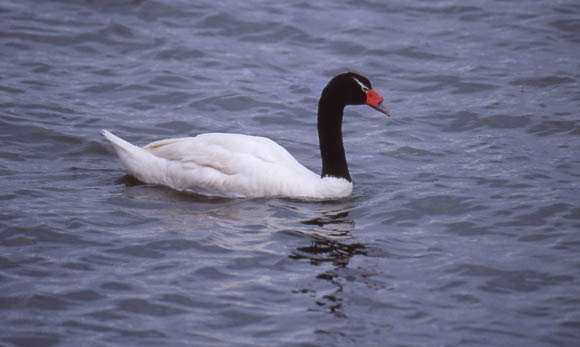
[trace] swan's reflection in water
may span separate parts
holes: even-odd
[[[337,266],[343,267],[347,266],[351,258],[355,255],[366,255],[366,247],[360,243],[347,243],[347,241],[352,238],[351,233],[355,226],[354,220],[348,218],[349,210],[340,209],[335,211],[326,211],[319,217],[302,221],[301,223],[308,226],[317,226],[315,230],[302,231],[313,238],[310,245],[299,247],[289,257],[293,259],[308,259],[312,264],[317,265],[326,262],[330,262]]]
[[[366,255],[366,246],[358,242],[352,242],[354,238],[351,233],[355,228],[355,221],[348,216],[353,207],[350,203],[334,203],[330,205],[322,204],[318,210],[319,215],[301,222],[307,228],[302,228],[300,232],[311,237],[310,243],[296,248],[288,257],[297,260],[307,260],[310,264],[318,266],[326,264],[332,264],[334,268],[323,267],[327,270],[317,274],[315,278],[322,281],[311,283],[308,287],[293,291],[294,293],[311,296],[316,304],[307,310],[314,312],[326,312],[337,318],[346,318],[343,296],[345,277],[343,272],[347,270],[348,264],[355,255]]]
[[[346,266],[354,255],[366,255],[365,246],[359,243],[350,244],[346,244],[335,241],[325,240],[318,240],[312,242],[311,246],[298,247],[296,252],[290,255],[290,258],[295,259],[309,259],[312,264],[316,265],[325,262],[332,262],[334,265],[343,267]]]
[[[359,254],[365,256],[369,253],[373,253],[372,248],[358,241],[352,233],[355,228],[355,220],[348,215],[354,208],[354,203],[341,203],[320,204],[315,210],[318,215],[300,221],[304,228],[298,228],[299,232],[310,237],[310,244],[297,247],[288,257],[300,261],[307,261],[321,270],[315,275],[318,281],[310,282],[303,288],[292,291],[296,294],[311,296],[315,304],[308,308],[309,311],[327,313],[336,318],[347,318],[353,308],[345,303],[345,287],[352,287],[346,291],[360,286],[374,291],[379,290],[391,290],[392,286],[382,281],[375,269],[364,268],[360,266],[348,266],[352,259]],[[334,327],[327,330],[321,328],[320,332],[327,334],[334,330],[340,332],[341,328]]]
[[[141,184],[130,176],[124,176],[116,182],[125,186],[125,200],[114,202],[126,213],[161,221],[155,229],[170,231],[196,231],[207,230],[218,236],[213,240],[225,243],[220,245],[233,250],[242,248],[247,250],[253,246],[257,250],[264,249],[266,244],[272,245],[272,239],[276,233],[289,234],[299,234],[308,237],[304,238],[308,244],[297,247],[288,255],[292,259],[308,259],[312,264],[331,263],[337,266],[346,267],[353,256],[366,254],[366,248],[362,243],[354,242],[352,232],[355,228],[355,222],[349,215],[355,205],[352,200],[324,202],[291,200],[285,199],[231,199],[206,197],[193,194],[174,191],[166,188]]]
[[[344,287],[360,285],[371,288],[385,288],[385,284],[379,282],[372,270],[350,266],[353,257],[373,252],[354,236],[355,222],[351,215],[356,205],[356,201],[329,202],[297,201],[285,199],[231,199],[211,198],[173,191],[165,188],[143,185],[132,185],[132,181],[125,181],[122,194],[112,197],[107,201],[130,219],[149,221],[134,228],[122,228],[123,238],[133,235],[140,241],[148,233],[155,239],[166,237],[170,240],[185,240],[195,245],[192,257],[196,262],[194,267],[214,269],[225,276],[212,278],[216,287],[231,286],[238,288],[241,298],[255,291],[256,286],[266,288],[277,282],[279,293],[288,293],[288,285],[292,285],[291,293],[312,297],[311,305],[306,310],[330,314],[335,317],[346,317],[348,310],[343,303]],[[305,268],[304,262],[314,266]],[[292,261],[282,261],[281,257]]]

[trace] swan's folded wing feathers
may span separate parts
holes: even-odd
[[[230,160],[224,159],[224,153],[220,153],[214,150],[214,151],[202,153],[197,153],[183,157],[180,161],[184,166],[186,168],[191,169],[208,168],[216,170],[225,175],[236,175],[239,171],[235,166],[231,165]]]
[[[195,137],[156,141],[146,146],[145,150],[156,156],[170,161],[175,169],[171,177],[171,187],[185,187],[200,186],[218,191],[236,191],[243,195],[259,194],[255,192],[289,191],[299,189],[291,184],[298,176],[303,178],[301,186],[306,182],[317,182],[319,177],[299,163],[288,151],[268,138],[236,134],[211,133],[199,135]]]
[[[192,146],[187,143],[191,143],[194,138],[183,138],[169,139],[152,142],[144,147],[143,148],[158,157],[170,160],[179,160],[190,151]]]
[[[155,141],[143,147],[146,149],[150,150],[160,148],[164,146],[180,142],[186,141],[192,139],[191,137],[185,137],[181,138],[178,138],[166,139]]]
[[[151,143],[143,148],[161,158],[205,166],[212,167],[229,175],[234,174],[240,169],[239,165],[246,166],[251,163],[281,164],[288,161],[296,161],[287,151],[268,138],[236,134],[209,133],[211,134],[202,134],[195,137],[181,138],[162,140]]]

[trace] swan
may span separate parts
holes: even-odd
[[[342,136],[343,111],[346,105],[366,104],[390,117],[390,112],[382,103],[384,98],[373,89],[368,78],[354,72],[346,72],[333,77],[323,90],[319,101],[317,122],[322,165],[322,173],[318,175],[302,165],[284,148],[268,138],[230,133],[206,133],[191,137],[167,139],[153,142],[143,147],[136,146],[106,130],[102,130],[102,135],[111,142],[127,172],[144,183],[164,185],[180,191],[189,191],[203,195],[229,197],[282,197],[302,199],[330,200],[348,197],[352,192],[353,186],[346,159]]]

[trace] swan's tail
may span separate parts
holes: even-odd
[[[115,135],[107,130],[103,129],[101,133],[105,138],[113,144],[115,149],[120,156],[120,151],[128,152],[128,153],[136,151],[136,150],[141,149],[140,148],[134,145]]]
[[[148,151],[140,147],[134,145],[106,130],[102,130],[101,132],[104,137],[113,144],[118,156],[127,172],[141,181],[147,183],[162,183],[161,176],[164,168],[166,164],[165,161],[157,157]]]

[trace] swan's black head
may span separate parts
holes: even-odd
[[[373,90],[371,83],[368,78],[359,74],[352,72],[347,72],[338,75],[331,79],[323,91],[321,99],[326,99],[326,101],[342,107],[349,105],[357,105],[366,104],[389,116],[391,116],[387,108],[382,105],[383,97]]]

